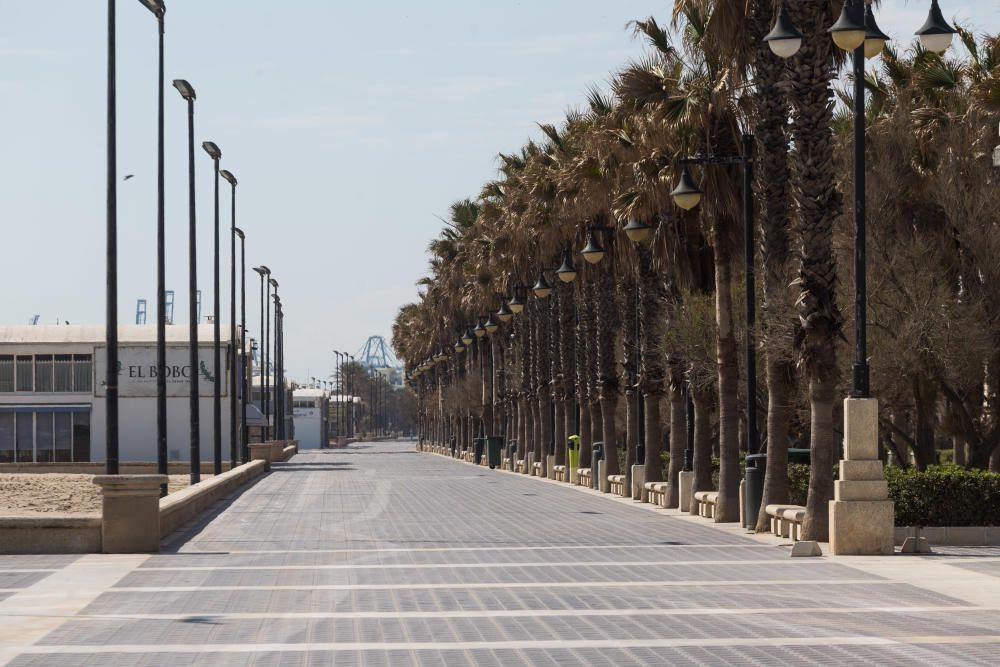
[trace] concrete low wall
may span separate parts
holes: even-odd
[[[216,503],[241,487],[254,481],[267,472],[267,463],[263,461],[252,461],[220,475],[206,480],[160,499],[160,535],[162,539],[169,535],[185,523],[195,518],[202,512],[210,508]]]
[[[906,537],[919,536],[925,537],[931,546],[1000,546],[1000,526],[975,526],[971,527],[925,527],[918,529],[914,527],[895,527],[895,541],[896,547],[902,545]]]
[[[0,554],[59,554],[100,553],[102,546],[102,519],[100,514],[52,514],[32,517],[0,517]]]
[[[101,463],[5,463],[0,465],[0,473],[20,473],[41,474],[48,473],[101,475],[105,473],[105,464]],[[120,462],[120,473],[128,475],[145,474],[157,474],[157,462]],[[168,474],[189,474],[191,465],[186,461],[170,461],[168,465]],[[201,462],[201,474],[213,474],[213,462]],[[227,461],[223,461],[223,471],[229,470],[231,464]]]
[[[298,453],[298,443],[295,441],[288,441],[292,443],[285,447],[284,447],[281,460],[285,461],[293,456]]]

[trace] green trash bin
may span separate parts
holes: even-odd
[[[474,457],[473,460],[476,465],[481,465],[486,442],[486,438],[478,437],[480,438],[474,438],[473,445],[473,453]]]
[[[501,466],[502,461],[503,437],[501,436],[490,436],[487,440],[488,463],[490,469],[495,469]]]
[[[568,438],[567,449],[569,474],[567,475],[567,479],[573,479],[573,471],[579,468],[580,446],[580,437],[577,435],[573,435]]]

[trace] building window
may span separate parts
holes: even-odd
[[[18,356],[16,360],[16,392],[33,392],[33,360],[31,356]]]
[[[35,382],[34,391],[37,393],[49,393],[53,392],[54,385],[53,378],[53,355],[35,355]]]
[[[0,463],[10,463],[14,462],[15,445],[15,414],[11,412],[7,413],[0,413]]]
[[[73,391],[73,355],[54,355],[54,391],[62,393]]]
[[[73,460],[77,462],[89,462],[91,454],[90,449],[91,443],[90,420],[90,412],[78,412],[72,414],[73,420],[72,443],[73,453]]]
[[[35,415],[36,424],[35,425],[35,461],[39,463],[48,463],[54,461],[54,433],[53,420],[54,414],[50,412],[40,412]]]
[[[34,414],[29,412],[15,413],[16,421],[16,453],[15,460],[19,463],[31,463],[34,459]]]
[[[73,461],[73,415],[70,413],[55,413],[55,458],[57,462],[69,462]]]
[[[90,393],[92,390],[92,356],[88,354],[78,354],[73,356],[73,390],[77,393]]]
[[[0,355],[0,393],[10,393],[15,391],[14,355]]]

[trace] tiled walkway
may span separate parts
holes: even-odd
[[[686,519],[552,483],[489,470],[414,451],[411,443],[356,444],[348,450],[299,454],[201,524],[172,537],[158,556],[0,557],[0,665],[30,666],[339,665],[521,666],[748,665],[997,665],[1000,661],[1000,605],[949,595],[948,576],[958,576],[956,588],[990,601],[989,586],[1000,587],[1000,554],[992,550],[954,558],[790,559],[786,549]]]

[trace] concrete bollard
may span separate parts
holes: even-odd
[[[160,540],[159,509],[160,487],[168,482],[167,475],[103,475],[94,477],[93,482],[102,488],[102,552],[110,554],[129,553],[158,553]]]
[[[631,496],[633,500],[638,500],[642,502],[648,502],[648,495],[644,487],[645,479],[645,465],[636,464],[632,466],[632,483]]]
[[[679,509],[683,512],[690,512],[693,499],[693,490],[695,473],[692,471],[681,471],[679,474]]]
[[[555,455],[547,455],[545,459],[546,471],[546,475],[548,479],[553,480],[555,479]]]

